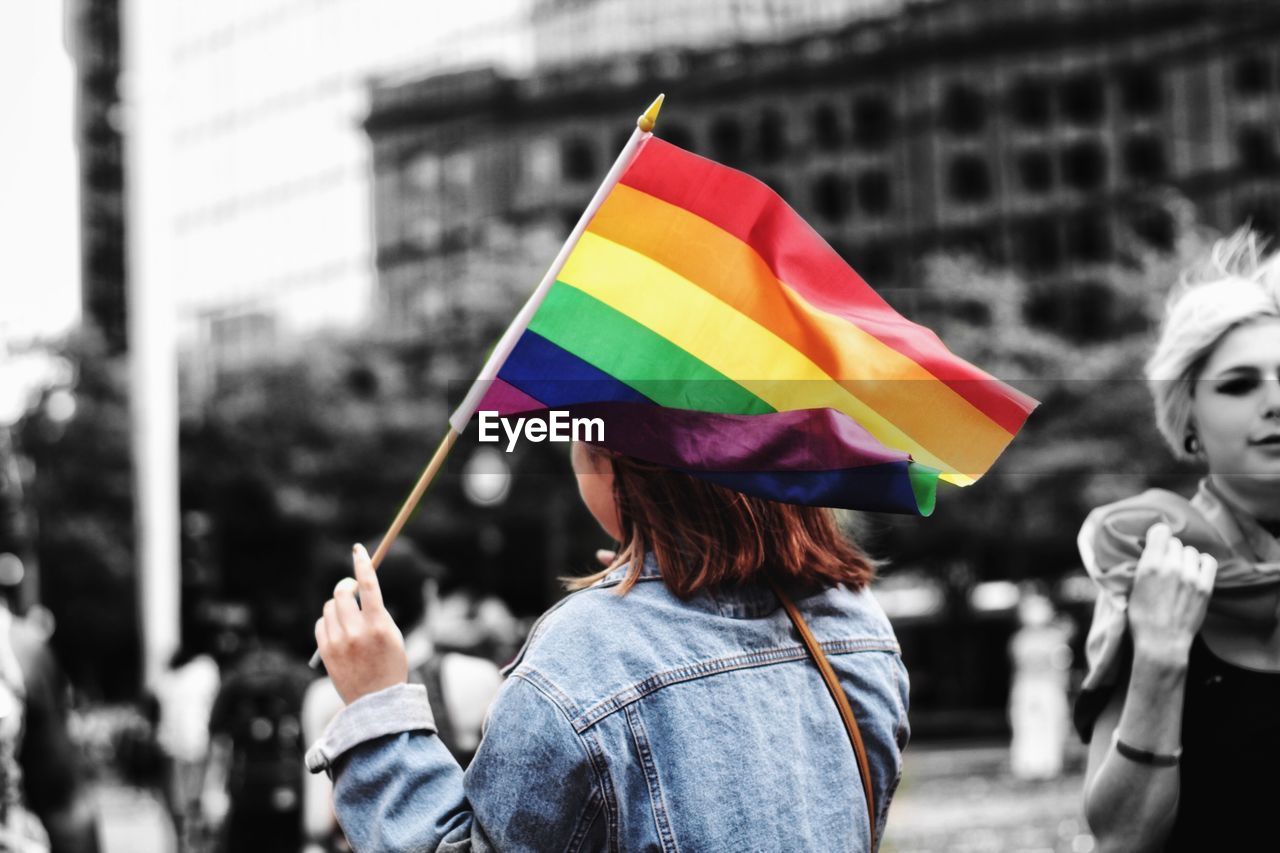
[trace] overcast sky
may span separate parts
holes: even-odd
[[[62,331],[78,317],[78,240],[75,151],[72,133],[72,66],[63,43],[62,3],[51,0],[13,0],[0,4],[0,104],[5,105],[0,134],[0,339],[21,340]]]

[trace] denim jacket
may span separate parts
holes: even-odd
[[[616,594],[626,570],[620,568],[592,587],[569,595],[539,619],[492,706],[481,746],[465,775],[436,736],[422,688],[404,684],[361,698],[342,711],[307,755],[310,769],[333,774],[336,815],[356,851],[606,850],[611,851],[831,851],[868,849],[867,811],[856,762],[834,703],[775,596],[765,586],[721,589],[682,601],[668,590],[651,558],[631,592]],[[853,706],[867,751],[880,836],[907,742],[907,677],[892,628],[873,596],[836,587],[797,597],[797,605],[825,650]]]

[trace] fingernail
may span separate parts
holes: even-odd
[[[352,545],[352,551],[353,555],[358,555],[360,547],[358,543]]]

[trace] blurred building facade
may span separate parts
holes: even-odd
[[[483,276],[461,272],[497,231],[567,233],[632,127],[633,118],[659,90],[669,95],[657,132],[663,138],[754,174],[774,187],[882,292],[911,287],[912,260],[931,250],[964,250],[1019,269],[1042,294],[1036,310],[1077,338],[1106,333],[1107,309],[1089,284],[1132,247],[1167,248],[1174,237],[1180,198],[1192,202],[1204,222],[1224,230],[1246,221],[1273,235],[1280,226],[1280,87],[1280,8],[1247,0],[940,0],[918,3],[870,4],[838,26],[750,44],[726,11],[719,46],[709,46],[712,27],[693,14],[689,34],[663,45],[646,36],[627,41],[628,22],[645,13],[605,0],[597,3],[545,2],[548,16],[534,24],[541,65],[521,77],[488,70],[385,81],[375,86],[367,128],[374,150],[374,210],[381,316],[404,331],[432,322],[457,301],[471,302]],[[612,53],[559,51],[570,25],[593,14],[618,30]],[[812,4],[813,19],[836,19],[828,4]]]
[[[525,0],[503,3],[493,12],[460,12],[413,0],[256,0],[252,2],[181,4],[144,0],[133,20],[147,22],[132,34],[143,70],[130,78],[130,128],[153,155],[146,160],[148,199],[129,199],[149,208],[137,227],[149,229],[139,242],[142,268],[161,270],[178,311],[176,335],[184,351],[184,379],[200,386],[223,371],[271,359],[295,333],[357,325],[366,319],[374,277],[369,222],[369,164],[360,121],[367,109],[367,76],[403,67],[502,61],[518,64],[528,53],[526,31],[517,26]]]
[[[118,353],[127,349],[124,178],[124,160],[119,82],[121,67],[120,0],[67,0],[65,7],[64,39],[75,66],[75,138],[79,160],[82,316],[102,332],[111,352]]]
[[[916,260],[933,251],[963,251],[1015,268],[1035,294],[1027,320],[1085,343],[1129,332],[1105,282],[1134,257],[1169,248],[1190,219],[1228,230],[1246,221],[1274,236],[1280,226],[1280,7],[1242,0],[935,0],[872,6],[838,24],[771,40],[738,38],[728,16],[718,44],[697,32],[661,45],[615,18],[615,50],[572,54],[555,15],[535,24],[540,61],[524,76],[483,69],[385,79],[375,83],[366,128],[373,149],[378,318],[388,330],[434,339],[495,314],[500,329],[538,279],[634,127],[634,118],[659,91],[668,94],[656,133],[669,141],[744,170],[774,186],[877,290],[908,305],[917,291]],[[1005,730],[1016,588],[1005,579],[982,585],[965,561],[939,556],[925,573],[937,589],[936,600],[920,612],[898,611],[894,619],[913,677],[913,728],[922,735],[994,734]],[[568,18],[610,13],[613,3],[544,3]],[[522,270],[498,259],[532,251],[542,267]],[[1014,590],[1008,601],[979,604],[978,588]],[[1088,604],[1071,599],[1072,615],[1086,623]]]
[[[645,4],[622,0],[535,0],[531,10],[534,64],[540,68],[565,66],[657,49],[695,49],[720,46],[729,43],[746,44],[776,41],[806,33],[837,29],[851,21],[897,13],[910,2],[930,2],[934,0],[737,0],[727,3],[708,3],[703,0],[654,0]]]

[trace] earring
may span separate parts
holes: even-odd
[[[1195,455],[1200,452],[1201,446],[1198,437],[1194,431],[1189,431],[1184,440],[1184,450],[1190,455]]]

